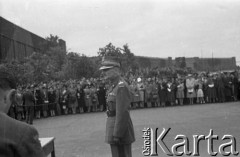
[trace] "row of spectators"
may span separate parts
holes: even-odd
[[[145,78],[137,76],[133,76],[125,79],[129,82],[129,87],[132,92],[132,103],[131,108],[159,107],[178,105],[200,103],[211,103],[218,102],[235,101],[239,100],[240,80],[237,72],[233,73],[200,74],[190,74],[183,76],[177,75],[177,77],[160,77],[156,76],[152,78]],[[99,79],[86,79],[84,78],[80,80],[54,81],[46,83],[42,83],[35,85],[19,86],[15,95],[15,100],[13,103],[9,115],[20,120],[24,119],[31,124],[34,117],[38,118],[59,115],[93,112],[106,110],[106,94],[109,84]]]

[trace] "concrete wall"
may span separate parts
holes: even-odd
[[[42,52],[42,44],[47,41],[43,38],[20,27],[8,21],[0,16],[0,61],[3,60],[8,60],[6,61],[15,60],[21,60],[25,57],[29,56],[34,52]],[[59,44],[65,51],[66,49],[66,44],[64,40],[60,39],[59,40]]]
[[[21,60],[25,57],[29,56],[30,55],[35,51],[36,52],[40,52],[41,50],[41,45],[45,40],[45,39],[34,34],[12,23],[1,17],[0,18],[0,41],[1,45],[0,52],[0,60]]]
[[[230,70],[234,70],[236,67],[236,59],[235,57],[227,58],[204,58],[194,57],[192,58],[185,58],[186,67],[190,68],[197,71],[213,71]],[[157,67],[159,68],[170,67],[175,65],[176,63],[177,62],[170,57],[166,58],[149,57],[137,56],[136,55],[136,59],[138,63],[141,68],[148,68],[146,67],[153,68]]]
[[[186,58],[186,66],[198,71],[217,71],[228,70],[232,70],[236,69],[236,59],[235,57],[227,58],[203,58],[196,57],[192,58]]]
[[[143,68],[157,68],[155,67],[161,68],[170,66],[174,63],[173,62],[171,57],[165,58],[149,57],[140,56],[136,56],[136,60],[140,67]]]

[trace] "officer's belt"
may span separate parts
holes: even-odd
[[[116,111],[111,111],[107,110],[106,113],[108,117],[115,117],[116,115]]]

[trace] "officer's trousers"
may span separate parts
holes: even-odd
[[[132,155],[131,144],[123,145],[112,144],[110,145],[111,147],[112,157],[132,157]]]

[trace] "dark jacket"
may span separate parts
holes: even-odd
[[[135,140],[134,130],[132,122],[129,111],[128,110],[131,103],[131,96],[127,83],[121,80],[120,80],[118,84],[112,90],[108,92],[107,100],[108,110],[115,112],[116,112],[116,116],[108,117],[108,119],[107,117],[105,142],[110,144],[114,144],[113,137],[117,137],[120,138],[120,142],[123,144],[129,144],[134,142]]]
[[[33,127],[27,124],[13,119],[9,117],[5,114],[1,112],[0,113],[0,156],[3,157],[43,157],[45,156],[43,150],[42,150],[40,142],[38,138],[38,134],[37,130]]]
[[[33,93],[30,91],[26,91],[23,95],[23,103],[26,108],[30,108],[29,107],[33,108],[34,106],[35,101]]]

